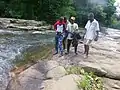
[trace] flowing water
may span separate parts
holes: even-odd
[[[14,61],[16,57],[19,58],[18,56],[22,54],[21,53],[26,51],[29,48],[34,48],[40,46],[42,47],[43,44],[48,44],[53,43],[54,37],[53,39],[54,33],[46,33],[42,32],[42,33],[38,31],[14,31],[4,30],[0,30],[0,90],[5,90],[1,88],[7,87],[6,86],[8,82],[8,76],[9,76],[8,74],[11,68],[14,66],[13,61]]]

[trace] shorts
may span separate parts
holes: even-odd
[[[88,39],[84,39],[83,43],[86,45],[90,45],[92,42],[92,40]]]

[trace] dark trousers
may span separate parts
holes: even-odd
[[[66,48],[66,45],[68,33],[67,30],[65,33],[64,31],[63,43],[63,50],[67,49]]]
[[[55,38],[55,48],[57,54],[58,52],[58,35],[56,35]]]
[[[63,50],[67,49],[66,48],[66,38],[63,38]]]
[[[67,53],[69,53],[70,47],[73,41],[74,40],[69,40],[68,38],[67,43]],[[73,46],[74,48],[74,52],[77,53],[77,48],[78,44],[74,44]]]

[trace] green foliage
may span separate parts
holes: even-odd
[[[103,24],[105,24],[106,17],[107,13],[104,12],[104,7],[100,6],[102,5],[98,5],[94,7],[93,10],[92,10],[95,15],[96,19]]]
[[[116,10],[115,5],[114,7],[115,0],[108,0],[107,6],[105,7],[104,8],[104,12],[106,13],[106,17],[105,20],[106,18],[105,22],[107,26],[111,25],[112,23],[113,18],[114,20],[113,16]]]
[[[103,90],[103,84],[101,78],[100,78],[95,75],[93,74],[95,73],[90,72],[92,73],[88,73],[84,71],[85,70],[77,66],[74,66],[66,68],[66,70],[68,73],[69,74],[77,74],[78,75],[82,74],[83,75],[82,80],[80,80],[76,81],[77,84],[79,89],[82,90]]]
[[[73,6],[73,2],[70,0],[64,0],[66,1],[62,0],[4,0],[0,1],[0,16],[5,17],[21,18],[28,19],[43,20],[50,22],[50,23],[55,22],[55,20],[59,18],[61,15],[65,15],[70,16],[70,14],[77,15],[74,13],[76,13],[74,8]]]
[[[81,26],[85,26],[86,23],[88,19],[88,17],[87,19],[88,13],[93,12],[95,14],[95,18],[100,22],[100,24],[107,26],[108,26],[112,25],[113,21],[115,18],[113,18],[113,16],[116,10],[114,9],[116,9],[114,5],[115,1],[116,0],[106,0],[106,5],[101,5],[93,3],[93,4],[88,2],[88,0],[83,0],[85,1],[81,0],[77,1],[79,0],[75,0],[77,4],[78,2],[83,4],[84,5],[79,4],[77,5],[76,3],[77,8],[76,6],[77,14],[79,17],[78,16],[78,21],[80,25]]]
[[[111,28],[120,29],[120,21],[116,21],[118,20],[114,21],[114,23],[110,26]]]
[[[101,78],[98,77],[92,73],[89,73],[85,72],[82,80],[81,81],[77,81],[77,83],[80,90],[82,88],[84,90],[103,90],[103,84]]]
[[[0,1],[0,16],[4,16],[5,11],[6,3],[5,1]]]

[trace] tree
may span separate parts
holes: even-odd
[[[116,11],[116,7],[114,6],[115,0],[107,0],[107,5],[104,9],[104,11],[106,14],[106,19],[105,17],[106,21],[105,23],[107,26],[111,25],[114,19],[113,15],[114,15]]]
[[[100,22],[100,24],[107,26],[111,25],[113,23],[114,19],[114,16],[113,18],[115,11],[115,5],[114,7],[115,0],[106,0],[106,5],[102,5],[101,3],[101,5],[96,3],[91,3],[87,1],[89,0],[83,0],[85,1],[81,0],[75,0],[76,2],[75,1],[78,18],[78,21],[80,25],[81,26],[85,26],[86,23],[88,19],[87,20],[88,13],[93,12],[95,14],[95,18]]]
[[[66,1],[62,0],[3,0],[1,1],[0,2],[0,16],[9,17],[18,18],[29,19],[42,20],[49,21],[47,22],[52,23],[62,15],[65,15],[70,16],[70,14],[72,14],[76,15],[75,9],[74,9],[73,5],[72,0],[64,0]]]

